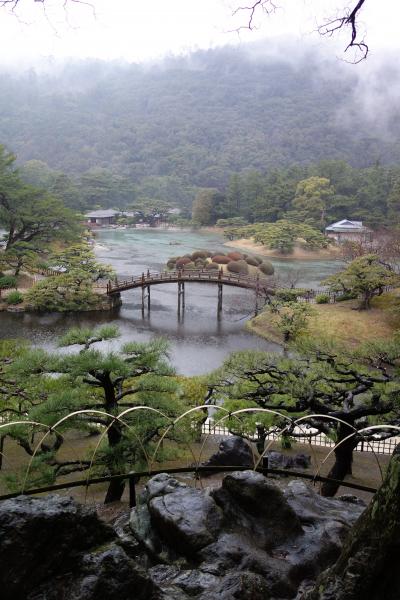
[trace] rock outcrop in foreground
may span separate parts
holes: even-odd
[[[299,591],[336,560],[347,533],[363,510],[362,506],[351,497],[342,500],[322,498],[300,481],[291,481],[283,492],[262,475],[250,470],[226,475],[220,488],[211,491],[194,489],[165,474],[155,476],[146,485],[137,508],[117,522],[115,530],[101,522],[91,510],[77,505],[72,499],[53,496],[35,499],[23,497],[0,503],[0,586],[3,600],[22,598],[29,600],[143,600],[233,600],[294,599]]]

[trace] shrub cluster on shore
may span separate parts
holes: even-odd
[[[231,273],[242,274],[255,274],[259,273],[265,276],[272,276],[274,273],[274,268],[271,262],[253,255],[246,254],[236,251],[225,253],[206,250],[199,250],[189,254],[170,258],[167,263],[167,268],[171,270],[181,269],[186,270],[190,270],[205,269],[210,271],[223,269]]]

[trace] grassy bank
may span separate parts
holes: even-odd
[[[340,249],[336,246],[331,246],[328,248],[324,248],[317,250],[307,250],[296,244],[292,252],[288,254],[283,254],[275,250],[270,249],[266,246],[260,243],[256,243],[253,239],[240,239],[238,240],[231,240],[224,243],[225,246],[232,247],[244,252],[248,252],[267,257],[291,260],[337,260],[341,258]]]
[[[355,310],[358,304],[355,300],[333,304],[313,305],[313,315],[309,317],[307,330],[303,335],[317,339],[323,337],[330,337],[347,345],[354,348],[361,343],[381,339],[386,339],[392,335],[396,329],[400,328],[400,290],[396,290],[373,299],[371,310],[365,311]],[[270,341],[283,344],[282,335],[274,324],[268,309],[247,323],[247,328],[251,331]],[[396,314],[395,308],[399,308],[399,313]]]

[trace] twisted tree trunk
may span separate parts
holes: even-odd
[[[342,424],[340,424],[338,428],[338,446],[334,449],[335,462],[327,477],[341,481],[343,481],[346,476],[352,473],[353,452],[359,441],[354,437],[345,440],[346,437],[353,433],[353,429]],[[333,482],[325,482],[321,488],[321,495],[328,497],[334,496],[339,488],[341,484]],[[344,442],[340,443],[343,439]]]
[[[399,600],[400,594],[400,445],[398,445],[393,454],[384,482],[365,511],[351,531],[337,562],[320,576],[312,590],[302,595],[302,600]]]

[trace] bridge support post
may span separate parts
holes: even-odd
[[[178,281],[178,315],[182,314],[181,313],[181,309],[183,312],[185,308],[185,283],[181,281]]]
[[[150,285],[142,285],[142,314],[144,314],[145,308],[145,301],[147,298],[147,308],[148,312],[150,312],[151,306]]]
[[[222,310],[223,300],[223,284],[219,282],[218,285],[218,299],[217,314],[217,318],[220,319],[221,319]]]

